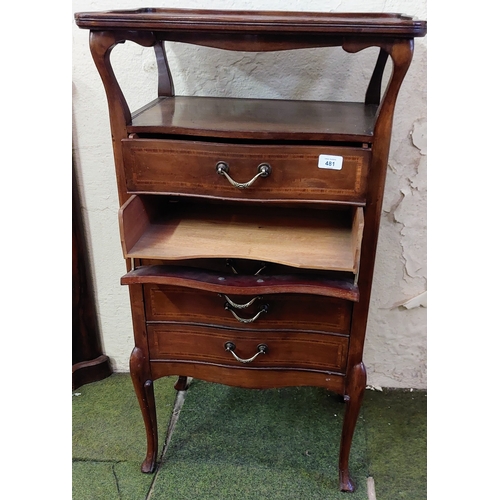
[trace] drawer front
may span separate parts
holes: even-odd
[[[148,321],[163,321],[200,324],[239,328],[269,330],[267,329],[334,332],[344,334],[349,334],[352,305],[350,301],[328,297],[300,294],[272,294],[260,296],[255,300],[255,296],[225,296],[215,293],[180,287],[145,285],[146,317]],[[236,305],[245,305],[253,301],[248,307],[239,309]],[[244,321],[238,320],[235,314]],[[231,300],[235,305],[230,305]]]
[[[243,145],[167,140],[127,139],[122,141],[128,192],[134,193],[164,193],[244,199],[319,201],[364,201],[367,174],[371,152],[367,149],[350,147],[300,146],[281,145],[277,146]],[[247,188],[243,189],[233,186],[224,175],[217,172],[216,165],[220,162],[226,163],[229,169],[227,173],[237,183],[246,183],[258,175],[260,164],[268,164],[272,169],[267,177],[259,177]],[[319,168],[320,155],[343,157],[341,169]],[[322,160],[323,167],[331,165]],[[341,166],[338,160],[335,166]]]
[[[149,348],[151,360],[163,360],[205,363],[230,366],[261,368],[278,368],[301,369],[341,373],[345,372],[348,347],[348,338],[331,334],[284,332],[251,331],[245,332],[228,329],[221,329],[192,325],[180,325],[148,325]],[[241,359],[248,362],[238,361],[226,347],[228,343],[232,344],[233,353]],[[258,345],[265,345],[266,352],[257,355],[252,361],[248,361],[259,352]]]

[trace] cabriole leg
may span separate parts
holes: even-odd
[[[346,492],[354,492],[355,486],[350,476],[348,464],[352,440],[366,385],[366,371],[362,362],[353,367],[351,371],[348,375],[345,401],[346,399],[346,407],[342,431],[340,449],[339,470],[340,490]]]
[[[142,472],[147,473],[154,472],[158,450],[158,443],[157,424],[153,382],[146,374],[147,361],[141,349],[135,347],[131,355],[130,362],[130,372],[134,387],[140,406],[145,426],[147,439],[147,452],[146,457],[141,467]]]
[[[187,377],[185,376],[179,376],[177,381],[174,387],[177,391],[182,391],[186,390],[188,386],[187,383]]]

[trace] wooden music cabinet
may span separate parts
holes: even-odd
[[[169,374],[179,376],[176,389],[185,389],[187,377],[246,388],[260,389],[290,386],[319,386],[342,395],[346,403],[339,458],[340,490],[355,490],[347,468],[351,443],[366,383],[366,374],[362,356],[396,96],[412,59],[414,37],[426,35],[426,23],[400,14],[342,14],[331,13],[224,11],[145,8],[136,10],[80,13],[75,15],[77,26],[90,30],[90,49],[107,93],[120,203],[119,215],[122,246],[128,272],[120,282],[129,286],[135,342],[129,367],[145,423],[148,451],[141,470],[148,473],[155,469],[158,444],[153,381]],[[273,51],[338,46],[351,54],[372,46],[380,49],[363,103],[346,102],[176,96],[163,41],[174,41],[234,51]],[[127,40],[155,50],[158,69],[158,98],[132,114],[111,68],[110,54],[114,46]],[[394,67],[381,100],[381,86],[384,67],[389,56]]]

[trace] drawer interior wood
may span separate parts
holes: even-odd
[[[120,229],[124,258],[137,258],[171,260],[205,258],[239,258],[273,262],[291,267],[324,270],[357,272],[364,221],[362,207],[349,207],[324,210],[308,209],[294,210],[281,207],[253,206],[228,206],[223,204],[163,203],[157,197],[133,195],[120,210]]]

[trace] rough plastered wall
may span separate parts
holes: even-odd
[[[416,39],[414,59],[399,95],[394,124],[365,352],[369,383],[373,387],[426,388],[426,38]],[[126,272],[120,244],[117,214],[118,204],[107,105],[103,87],[89,52],[87,31],[73,27],[73,141],[75,165],[82,198],[82,208],[92,260],[92,271],[97,298],[98,315],[105,353],[110,357],[116,371],[127,371],[129,354],[134,346],[127,288],[119,285],[119,278]],[[233,53],[216,49],[174,44],[166,44],[177,95],[208,95],[307,99],[362,100],[378,51],[375,47],[351,56],[340,48],[331,48],[271,53]],[[73,0],[73,12],[149,6],[163,7],[362,12],[402,12],[426,20],[426,2],[414,0],[361,1],[291,0],[284,2],[276,0],[214,0],[208,3],[197,0],[146,1],[140,0],[105,1]],[[112,55],[112,62],[131,109],[137,109],[156,96],[156,65],[152,50],[128,43],[116,47]]]

